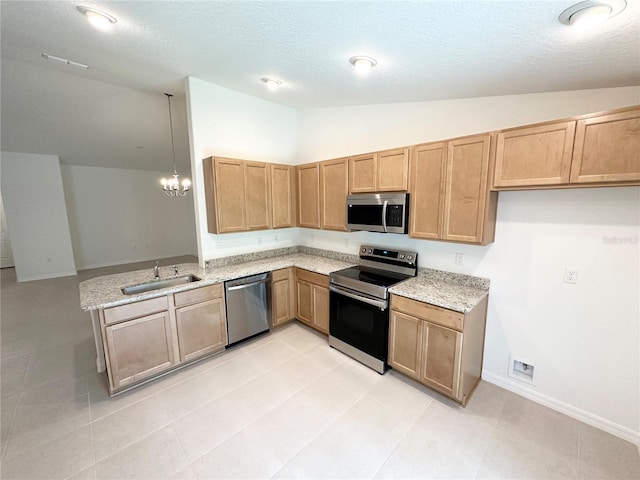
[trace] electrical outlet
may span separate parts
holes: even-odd
[[[564,274],[564,282],[567,283],[573,284],[577,284],[578,270],[576,269],[572,269],[566,268]]]
[[[455,264],[459,265],[463,264],[464,258],[464,254],[460,253],[456,253],[455,256]]]

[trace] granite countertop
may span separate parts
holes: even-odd
[[[390,293],[406,297],[462,313],[468,313],[488,295],[488,287],[478,286],[473,286],[466,284],[452,283],[448,281],[428,275],[420,275],[395,285],[388,289]]]
[[[210,285],[242,277],[289,267],[296,267],[327,275],[333,271],[349,267],[355,264],[340,260],[302,253],[296,253],[287,255],[262,259],[243,263],[203,268],[194,263],[178,265],[179,275],[193,274],[201,279],[200,281],[142,293],[138,295],[124,295],[121,291],[121,287],[137,284],[153,280],[152,269],[148,269],[93,278],[80,283],[80,302],[82,310],[91,310],[107,308]],[[173,277],[173,269],[169,267],[160,267],[160,275],[161,279]]]
[[[262,259],[262,252],[207,261],[207,267],[203,268],[194,263],[178,265],[179,275],[193,274],[201,279],[200,281],[147,292],[136,295],[123,295],[120,287],[153,281],[152,268],[130,272],[103,276],[80,282],[80,301],[82,310],[93,310],[107,308],[219,283],[229,280],[290,267],[297,267],[325,275],[357,264],[357,256],[303,247],[291,247],[267,252]],[[413,299],[462,313],[469,313],[489,292],[489,279],[424,268],[419,268],[419,274],[390,288],[390,293]],[[172,267],[160,267],[160,279],[173,277],[174,273]]]

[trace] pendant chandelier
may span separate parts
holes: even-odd
[[[189,179],[184,179],[181,183],[176,168],[176,161],[174,139],[171,109],[171,100],[172,94],[164,93],[167,97],[169,110],[169,119],[171,135],[171,140],[173,160],[173,178],[167,179],[163,178],[161,182],[163,190],[167,196],[175,197],[180,196],[185,196],[190,189],[191,183]]]

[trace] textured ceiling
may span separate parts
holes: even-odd
[[[557,21],[558,14],[576,2],[555,0],[515,1],[394,1],[188,1],[48,2],[4,1],[0,4],[2,47],[2,149],[59,154],[64,163],[161,170],[170,167],[165,90],[182,96],[185,77],[190,75],[232,89],[297,108],[418,101],[634,85],[640,84],[640,1],[628,0],[626,10],[603,26],[588,33],[577,32]],[[78,4],[104,9],[119,19],[109,34],[94,30],[75,9]],[[176,97],[176,122],[179,164],[188,167],[184,97]],[[347,59],[356,54],[372,55],[380,61],[367,79],[355,76]],[[90,65],[89,71],[51,63],[40,57],[43,52]],[[283,81],[283,87],[277,92],[267,91],[259,78],[270,75]]]

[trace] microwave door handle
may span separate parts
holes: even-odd
[[[386,219],[388,202],[386,199],[383,204],[382,215],[382,225],[385,233],[386,231],[387,233],[387,228]]]

